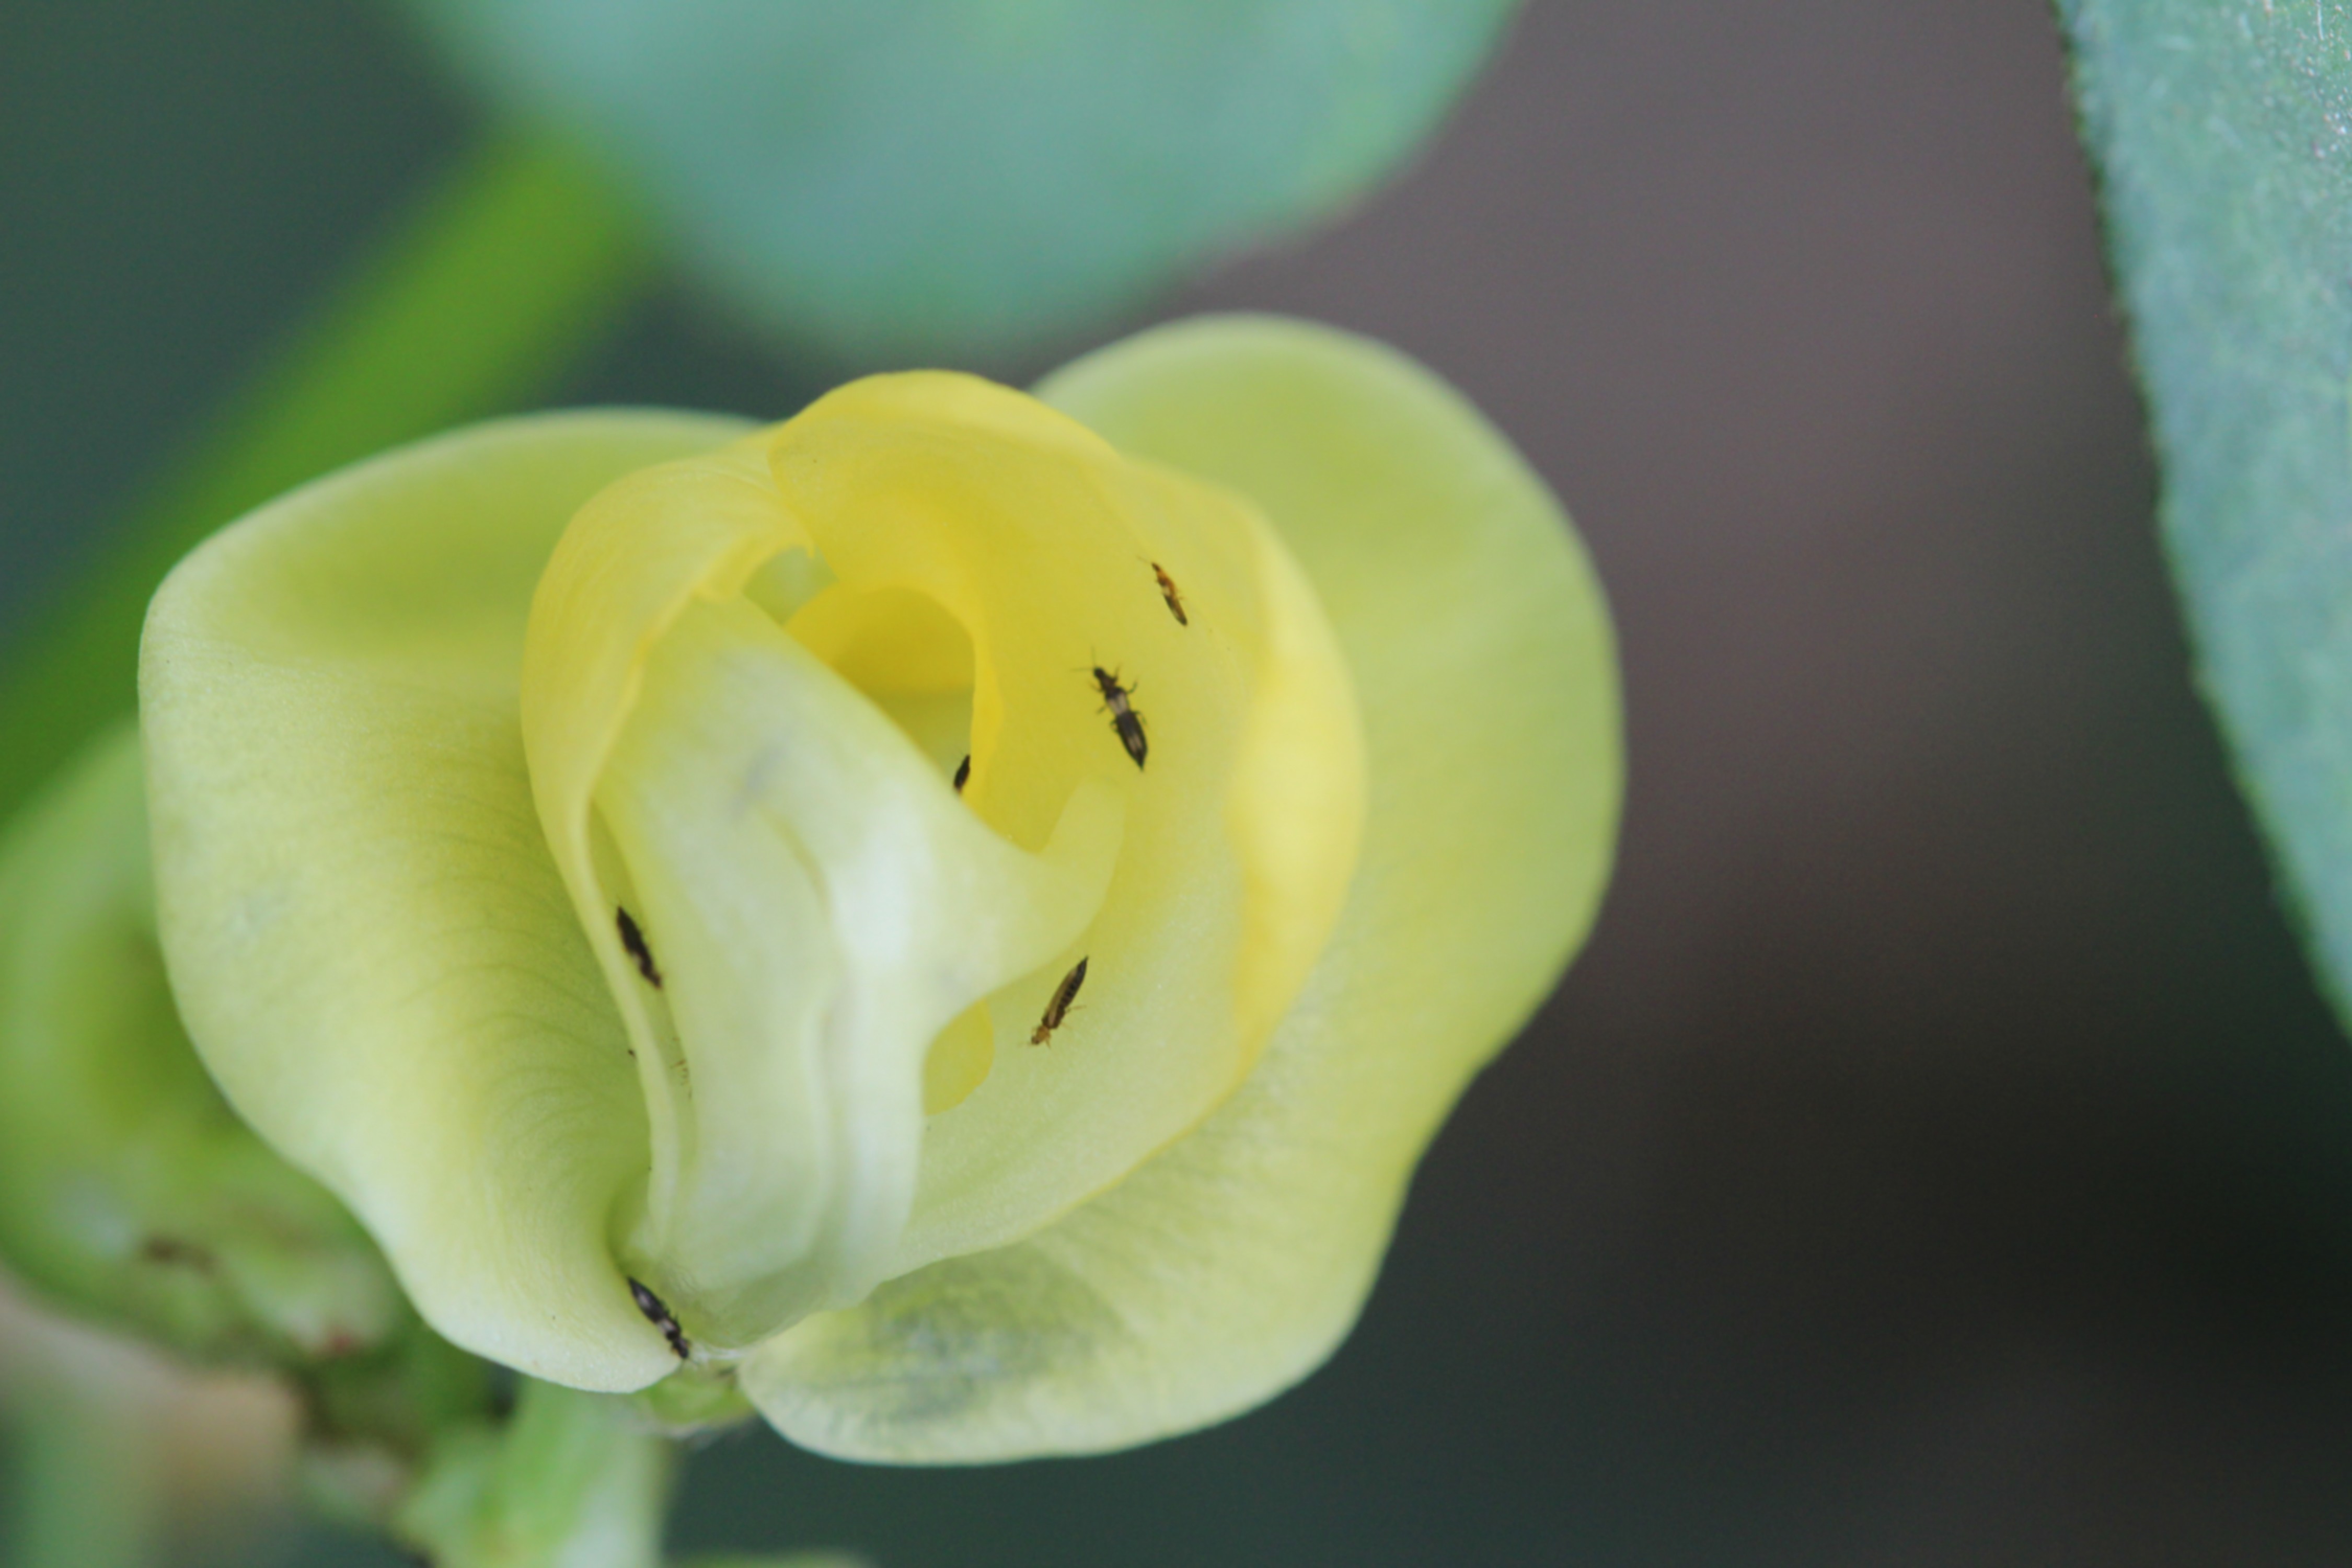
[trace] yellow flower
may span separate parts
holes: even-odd
[[[840,1456],[904,1461],[991,1459],[1122,1447],[1229,1416],[1307,1373],[1345,1333],[1369,1287],[1412,1165],[1461,1087],[1541,999],[1589,925],[1610,858],[1620,779],[1614,663],[1599,589],[1542,484],[1459,396],[1386,349],[1294,321],[1225,318],[1149,332],[1058,372],[1036,396],[931,372],[853,383],[778,427],[646,411],[552,416],[477,427],[359,466],[257,511],[184,562],[152,608],[141,676],[162,940],[190,1037],[242,1115],[362,1217],[427,1321],[455,1342],[548,1380],[612,1392],[730,1374],[787,1436]]]

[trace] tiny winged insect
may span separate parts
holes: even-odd
[[[677,1321],[661,1299],[646,1287],[633,1278],[628,1282],[634,1302],[642,1314],[661,1331],[675,1354],[682,1361],[690,1359],[690,1346]]]
[[[1168,573],[1155,561],[1150,564],[1167,606],[1180,626],[1189,626],[1189,618],[1179,590]]]
[[[1143,725],[1130,700],[1131,689],[1122,686],[1115,673],[1095,665],[1091,670],[1092,678],[1105,700],[1105,705],[1111,713],[1114,729],[1125,749],[1139,770],[1145,765],[1148,745]]]
[[[139,1256],[142,1260],[161,1265],[185,1267],[200,1272],[210,1272],[216,1267],[216,1259],[210,1250],[193,1243],[172,1237],[158,1235],[150,1237],[140,1246]]]
[[[663,987],[663,979],[642,931],[634,919],[625,908],[616,909],[616,925],[623,946],[636,966],[643,978],[656,990]]]
[[[958,795],[961,794],[969,779],[971,764],[971,758],[967,754],[960,763],[953,776],[953,789]]]
[[[1047,1044],[1055,1030],[1061,1026],[1086,977],[1089,960],[1082,957],[1057,985],[1037,1026],[1030,1039],[1032,1046]]]

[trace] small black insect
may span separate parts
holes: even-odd
[[[1130,702],[1131,689],[1121,685],[1116,674],[1097,666],[1092,668],[1092,677],[1105,700],[1105,705],[1112,714],[1114,729],[1125,749],[1139,770],[1145,765],[1148,747],[1143,723]]]
[[[1189,626],[1189,619],[1179,590],[1166,571],[1156,561],[1150,563],[1168,608],[1181,626]]]
[[[634,1301],[640,1312],[661,1331],[676,1355],[682,1361],[690,1359],[690,1346],[678,1322],[662,1300],[635,1279],[628,1279],[628,1283]]]
[[[967,754],[960,763],[953,776],[953,789],[960,795],[962,791],[970,776],[971,763],[971,757]]]
[[[1086,977],[1088,960],[1083,956],[1057,986],[1030,1041],[1032,1045],[1046,1045],[1054,1031],[1062,1025]]]
[[[663,979],[640,928],[625,909],[616,909],[616,924],[625,950],[635,963],[644,979],[657,990],[663,987]]]
[[[185,1267],[200,1272],[211,1272],[217,1263],[212,1251],[196,1244],[172,1237],[157,1235],[146,1238],[140,1249],[140,1256],[143,1260],[160,1265]]]

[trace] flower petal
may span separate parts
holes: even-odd
[[[1237,317],[1183,323],[1117,344],[1055,374],[1041,394],[1129,452],[1226,484],[1258,502],[1306,569],[1345,647],[1364,720],[1371,796],[1360,866],[1333,940],[1250,1078],[1207,1122],[1104,1194],[1022,1243],[940,1262],[886,1285],[860,1308],[815,1316],[758,1350],[742,1369],[747,1393],[793,1441],[842,1457],[908,1462],[974,1461],[1117,1448],[1228,1417],[1307,1374],[1345,1334],[1369,1289],[1412,1166],[1460,1089],[1540,1001],[1590,927],[1611,858],[1622,775],[1613,647],[1600,588],[1555,500],[1508,445],[1457,395],[1400,354],[1306,323]]]
[[[857,1300],[883,1277],[910,1209],[923,1134],[923,1057],[936,1036],[1003,978],[1037,969],[1075,940],[1099,906],[1119,847],[1124,807],[1115,793],[1089,780],[1073,797],[1045,853],[1033,857],[992,834],[881,710],[753,605],[741,598],[688,605],[646,662],[642,691],[595,795],[667,974],[647,1012],[674,1020],[642,1068],[681,1078],[687,1163],[638,1243],[651,1271],[688,1281],[667,1298],[719,1343],[745,1344],[816,1307]]]
[[[1146,1157],[1195,1126],[1242,1081],[1322,948],[1351,874],[1363,809],[1361,742],[1341,654],[1313,594],[1260,518],[1228,491],[1121,458],[1093,432],[1027,397],[967,375],[873,376],[830,395],[792,423],[772,455],[779,485],[845,588],[921,593],[970,628],[976,659],[968,805],[1015,843],[1036,844],[1079,778],[1118,788],[1130,803],[1118,870],[1084,944],[994,998],[996,1064],[980,1088],[926,1128],[918,1201],[891,1274],[1020,1238],[1117,1182]],[[1063,1047],[1030,1049],[1049,999],[1079,958],[1087,960],[1082,1019]],[[1092,670],[1124,680],[1149,737],[1148,767],[1123,750]],[[1153,574],[1157,561],[1192,594],[1192,622],[1172,618]]]
[[[526,609],[548,554],[576,509],[619,475],[736,438],[740,422],[664,413],[599,413],[501,421],[404,448],[309,485],[221,532],[180,564],[150,608],[141,687],[163,945],[190,1037],[236,1110],[282,1154],[341,1196],[373,1233],[425,1318],[454,1342],[536,1375],[591,1389],[641,1387],[675,1364],[661,1334],[635,1308],[608,1245],[615,1200],[646,1169],[646,1125],[622,1028],[551,860],[526,775],[517,704]]]
[[[551,559],[533,607],[521,705],[533,784],[569,889],[630,1029],[650,1116],[651,1174],[623,1252],[696,1342],[733,1350],[939,1258],[1017,1240],[1097,1193],[1204,1118],[1238,1084],[1305,977],[1342,900],[1361,816],[1360,747],[1342,658],[1305,582],[1252,510],[1226,491],[1125,461],[1091,432],[1020,394],[966,376],[929,373],[866,378],[730,449],[632,476],[584,507]],[[1153,574],[1155,554],[1193,584],[1201,628],[1171,617]],[[1083,1017],[1063,1006],[1086,974]]]

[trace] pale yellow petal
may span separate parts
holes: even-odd
[[[1015,843],[1036,845],[1079,780],[1092,779],[1131,802],[1118,871],[1083,942],[991,999],[993,1067],[970,1096],[929,1123],[914,1216],[892,1272],[1019,1237],[1098,1192],[1200,1121],[1245,1075],[1338,915],[1362,816],[1361,761],[1354,701],[1330,632],[1309,588],[1244,500],[1181,474],[1127,462],[1088,430],[1017,394],[966,376],[915,374],[870,378],[825,397],[782,431],[772,458],[778,486],[840,585],[830,593],[916,594],[941,606],[969,633],[974,658],[969,805]],[[1140,768],[1123,747],[1096,672],[1126,690],[1150,748]],[[1088,970],[1068,1023],[1033,1044],[1052,995],[1080,957]],[[822,647],[835,637],[820,598],[791,623]],[[1190,620],[1169,614],[1154,565],[1182,584]]]
[[[908,1219],[922,1144],[924,1059],[933,1039],[1006,976],[1027,973],[1072,942],[1098,907],[1120,844],[1123,806],[1117,794],[1088,780],[1073,795],[1051,843],[1034,857],[1002,840],[970,813],[926,756],[872,703],[755,606],[741,599],[689,603],[646,660],[641,694],[600,779],[596,800],[619,862],[600,882],[633,909],[650,966],[630,976],[656,1028],[650,1068],[674,1079],[683,1117],[676,1182],[654,1195],[627,1247],[697,1337],[743,1345],[810,1310],[858,1300],[880,1279]]]
[[[522,700],[533,781],[569,889],[630,1027],[650,1122],[650,1177],[625,1228],[624,1254],[698,1342],[733,1348],[939,1257],[1027,1235],[1112,1183],[1210,1112],[1245,1074],[1338,914],[1361,819],[1361,763],[1352,693],[1314,595],[1245,501],[1176,474],[1129,465],[1087,430],[1018,394],[964,376],[922,373],[856,382],[754,439],[615,484],[574,521],[535,598]],[[1182,574],[1194,605],[1190,627],[1169,615],[1154,566]]]
[[[142,651],[142,690],[163,944],[190,1036],[235,1107],[275,1148],[343,1198],[373,1234],[424,1316],[456,1343],[538,1375],[587,1388],[633,1389],[667,1371],[672,1352],[635,1307],[609,1246],[615,1205],[645,1172],[648,1135],[625,1033],[553,865],[531,796],[517,711],[526,607],[554,542],[580,505],[619,475],[734,439],[741,424],[683,415],[602,412],[487,425],[389,454],[304,488],[226,530],[184,562],[155,599]]]
[[[1558,503],[1503,438],[1453,391],[1401,354],[1307,323],[1241,317],[1180,324],[1107,349],[1049,379],[1042,395],[1128,450],[1230,486],[1258,502],[1305,569],[1346,650],[1368,742],[1370,800],[1360,866],[1332,942],[1244,1087],[1199,1129],[1093,1202],[1022,1243],[938,1263],[887,1285],[859,1309],[817,1315],[760,1350],[744,1367],[746,1388],[769,1419],[797,1443],[845,1457],[908,1462],[973,1461],[1115,1448],[1223,1419],[1310,1372],[1347,1331],[1370,1287],[1412,1164],[1463,1086],[1538,1005],[1589,928],[1610,862],[1622,782],[1617,680],[1604,601]]]

